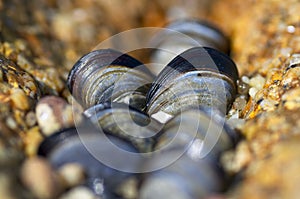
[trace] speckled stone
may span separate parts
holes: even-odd
[[[80,112],[76,108],[69,104],[63,99],[59,97],[55,96],[46,96],[38,101],[38,103],[36,107],[36,113],[37,121],[44,135],[48,136],[62,129],[70,127],[75,126],[76,122],[80,122],[81,118]]]

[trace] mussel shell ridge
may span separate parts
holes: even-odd
[[[167,122],[162,130],[160,136],[156,139],[158,140],[155,146],[154,150],[160,150],[165,151],[181,149],[192,150],[196,150],[197,154],[193,152],[195,158],[196,157],[201,158],[207,155],[213,155],[217,159],[221,152],[225,151],[234,147],[236,140],[236,136],[231,128],[226,124],[225,119],[220,111],[216,109],[212,110],[207,108],[201,108],[195,107],[184,111],[177,115]],[[197,150],[195,147],[197,142],[202,143]]]
[[[94,124],[107,133],[120,137],[131,142],[138,148],[140,152],[148,152],[152,151],[152,150],[156,136],[162,126],[159,122],[140,111],[125,104],[119,103],[106,103],[93,106],[86,110],[84,113]]]
[[[151,115],[159,110],[176,115],[181,108],[183,111],[185,106],[190,107],[190,103],[207,106],[215,106],[226,111],[234,99],[236,92],[236,82],[238,78],[238,72],[235,64],[228,56],[218,51],[211,48],[205,48],[197,47],[188,50],[174,58],[163,70],[157,77],[147,95],[147,109],[149,114]],[[169,107],[170,111],[162,107]],[[180,101],[185,98],[188,101]],[[178,110],[171,110],[175,108]]]
[[[152,39],[150,43],[155,49],[151,53],[151,63],[157,63],[161,65],[165,65],[171,61],[175,57],[186,50],[195,47],[208,47],[213,48],[226,54],[229,54],[230,50],[230,43],[228,37],[215,26],[207,21],[200,21],[192,19],[186,19],[182,20],[178,20],[170,23]],[[157,74],[162,68],[156,66],[150,69]]]
[[[139,94],[143,100],[149,88],[149,84],[153,79],[151,72],[140,62],[129,55],[110,49],[99,50],[93,51],[85,55],[76,62],[69,74],[67,82],[70,91],[83,107],[87,108],[95,104],[102,103],[116,99],[120,101],[120,95],[129,96],[132,94],[134,100]],[[115,88],[116,82],[118,86]]]

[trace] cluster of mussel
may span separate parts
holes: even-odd
[[[227,177],[222,171],[219,161],[220,154],[224,151],[233,147],[236,140],[235,134],[226,124],[224,117],[236,94],[236,82],[238,74],[235,64],[227,55],[229,47],[227,38],[214,27],[206,23],[190,20],[185,20],[170,24],[165,31],[158,36],[161,40],[156,43],[158,50],[152,52],[154,62],[165,62],[165,57],[160,61],[159,56],[164,49],[179,55],[172,57],[170,61],[156,77],[149,71],[145,65],[129,55],[110,49],[95,50],[83,56],[73,67],[68,78],[68,86],[72,94],[84,109],[84,122],[73,128],[66,129],[47,138],[40,146],[39,154],[46,156],[55,168],[71,162],[79,163],[86,169],[87,175],[86,185],[103,198],[123,198],[116,191],[128,178],[135,176],[139,181],[139,198],[145,199],[156,198],[185,198],[192,199],[205,197],[210,194],[220,192],[226,187]],[[185,39],[188,35],[194,42]],[[181,40],[182,34],[186,36]]]

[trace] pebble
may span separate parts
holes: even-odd
[[[35,158],[30,158],[26,160],[22,166],[21,173],[21,179],[23,183],[37,198],[42,199],[50,199],[55,198],[59,195],[62,190],[59,179],[56,174],[52,169],[48,162],[44,159],[39,157],[33,157]]]
[[[282,97],[283,105],[286,109],[291,110],[298,108],[300,108],[300,88],[296,88],[296,89],[289,90],[289,91],[285,93]]]
[[[282,84],[284,88],[292,88],[300,85],[300,67],[296,67],[294,68],[290,68],[284,75],[282,80]]]
[[[49,136],[54,133],[62,129],[74,126],[74,121],[79,122],[81,119],[81,115],[76,113],[73,114],[73,108],[70,104],[69,104],[63,99],[59,97],[55,96],[47,96],[41,99],[40,99],[36,107],[36,113],[37,121],[40,127],[42,132],[47,136]],[[74,109],[75,112],[77,110],[75,109]]]
[[[19,90],[23,90],[24,94],[34,99],[38,98],[40,95],[40,91],[36,81],[31,75],[18,66],[11,60],[4,57],[0,53],[0,68],[2,71],[1,77],[4,82],[8,83],[12,89],[12,94],[17,94],[21,95],[19,91]],[[13,102],[17,102],[18,97],[16,96],[14,100],[16,100]],[[7,50],[9,49],[5,49],[5,53]],[[18,105],[22,105],[20,102]]]
[[[242,97],[237,97],[234,102],[233,105],[234,108],[238,110],[243,110],[245,107],[247,102],[245,98],[241,96]]]
[[[254,87],[253,87],[249,89],[249,95],[254,99],[256,94],[258,91],[258,89]]]
[[[38,148],[40,144],[43,140],[43,137],[40,132],[38,126],[35,126],[33,127],[27,131],[23,138],[23,141],[25,150],[25,154],[30,157],[36,155]]]
[[[73,163],[69,163],[62,166],[62,167],[58,169],[58,173],[61,177],[64,182],[65,186],[69,188],[72,187],[79,185],[83,183],[86,177],[84,168],[79,164]]]
[[[270,99],[264,99],[260,104],[261,108],[266,111],[270,111],[275,110],[277,103],[278,105],[277,101]]]
[[[259,74],[255,76],[250,79],[249,85],[252,87],[256,88],[258,90],[262,89],[265,83],[265,78],[263,77]]]
[[[222,161],[225,170],[230,173],[236,173],[242,169],[243,168],[247,166],[252,159],[252,155],[250,149],[248,145],[245,141],[243,141],[238,144],[236,151],[229,151],[224,153],[221,158],[221,163]]]
[[[30,104],[26,95],[24,91],[18,88],[12,88],[11,90],[11,94],[10,98],[13,105],[13,106],[17,108],[17,109],[24,110],[24,111],[29,109],[30,105]]]
[[[95,196],[93,192],[89,189],[85,187],[81,186],[77,187],[76,187],[72,189],[66,193],[62,195],[59,199],[100,199],[99,197]]]
[[[52,68],[48,68],[44,70],[34,70],[31,72],[33,76],[34,74],[35,79],[39,81],[42,92],[48,94],[56,94],[61,93],[65,86],[60,76],[58,73],[57,69]]]
[[[249,84],[250,82],[250,81],[249,77],[245,76],[242,76],[241,79],[244,83]]]
[[[17,129],[17,124],[15,120],[10,116],[9,115],[6,119],[6,124],[10,129],[15,130]]]
[[[293,54],[290,59],[289,66],[289,68],[294,67],[300,64],[300,54]]]
[[[36,123],[37,122],[35,113],[32,111],[31,111],[27,113],[25,117],[25,121],[26,123],[29,127],[33,127]]]
[[[135,178],[128,178],[124,183],[123,182],[121,186],[117,188],[116,193],[123,196],[124,198],[129,199],[134,199],[138,198],[138,180]]]
[[[238,93],[244,95],[246,94],[247,96],[249,89],[249,84],[244,82],[242,79],[242,81],[238,80],[237,83],[238,89]]]
[[[11,185],[11,180],[9,179],[9,175],[3,174],[1,172],[0,177],[0,190],[1,198],[6,199],[17,199],[13,193],[11,187],[12,183]]]

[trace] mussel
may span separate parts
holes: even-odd
[[[234,132],[226,123],[222,113],[217,109],[213,109],[206,107],[201,107],[197,108],[191,107],[176,115],[166,123],[160,133],[153,151],[160,150],[186,149],[190,147],[192,143],[199,141],[199,144],[201,141],[201,150],[199,156],[205,156],[208,154],[212,155],[213,154],[218,156],[221,153],[233,147],[237,139],[236,135]]]
[[[162,126],[162,124],[150,117],[144,113],[136,109],[125,104],[119,103],[105,103],[103,104],[98,104],[87,109],[84,113],[91,121],[103,131],[121,138],[126,140],[134,144],[138,148],[140,152],[144,153],[152,151],[153,145],[155,141],[156,137]]]
[[[85,55],[78,60],[70,71],[67,82],[70,91],[75,98],[84,108],[88,108],[93,105],[108,102],[121,102],[129,104],[134,107],[141,109],[143,109],[145,105],[145,97],[148,90],[153,79],[153,75],[151,73],[141,62],[126,54],[110,49],[102,49],[93,51]]]
[[[206,21],[201,21],[193,19],[185,19],[172,22],[165,27],[165,29],[160,32],[152,39],[151,44],[155,49],[151,54],[151,63],[157,63],[163,66],[170,62],[173,58],[188,49],[195,47],[210,47],[220,51],[228,55],[230,51],[230,43],[228,38],[217,27],[210,23]],[[162,67],[155,67],[153,70],[155,74],[159,73]]]
[[[139,158],[131,159],[129,155],[133,153],[138,157],[138,150],[128,142],[111,135],[105,134],[94,127],[94,125],[86,119],[83,123],[76,127],[65,129],[52,135],[44,140],[40,146],[38,154],[46,157],[54,168],[58,169],[62,166],[69,163],[79,163],[85,170],[88,177],[84,185],[88,187],[98,195],[105,199],[112,199],[122,198],[115,191],[128,179],[134,177],[134,170],[138,170],[141,164]]]
[[[224,190],[228,178],[224,173],[219,163],[220,153],[233,147],[236,139],[234,133],[225,123],[224,119],[219,111],[205,108],[195,109],[197,108],[191,108],[177,115],[166,123],[156,145],[155,150],[160,152],[151,159],[151,161],[145,163],[144,167],[153,167],[156,165],[161,165],[168,159],[174,159],[174,162],[168,166],[156,171],[147,174],[141,186],[140,195],[140,199],[165,198],[185,199],[204,198],[210,194],[219,192]]]
[[[147,95],[147,111],[150,116],[160,111],[164,112],[171,115],[175,115],[184,110],[190,107],[199,106],[204,106],[219,109],[224,115],[234,99],[236,92],[236,82],[238,78],[238,72],[235,63],[226,55],[217,50],[206,47],[196,47],[187,50],[176,57],[161,71],[153,83]]]

